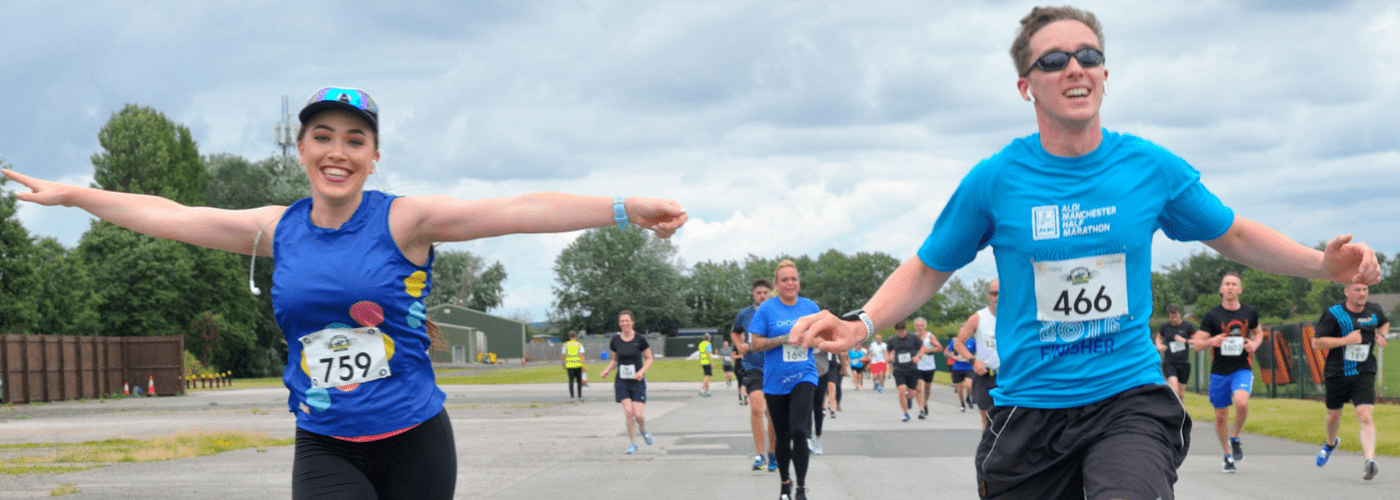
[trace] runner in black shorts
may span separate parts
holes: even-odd
[[[731,338],[736,348],[736,352],[742,356],[740,383],[740,389],[747,398],[750,407],[750,425],[756,452],[751,470],[763,470],[766,464],[768,471],[773,472],[778,470],[776,454],[776,436],[772,420],[768,418],[766,400],[762,391],[764,380],[764,354],[750,349],[751,335],[747,332],[747,328],[757,308],[770,297],[773,286],[771,280],[760,278],[753,282],[751,290],[752,304],[739,312],[731,329]]]
[[[893,366],[892,372],[894,383],[897,387],[898,403],[903,414],[902,421],[906,422],[910,420],[908,410],[912,409],[915,389],[917,391],[919,378],[917,367],[923,345],[923,341],[916,336],[908,334],[905,321],[901,321],[895,324],[896,335],[886,343],[888,360]]]
[[[634,317],[631,311],[625,310],[619,313],[618,321],[621,332],[611,339],[609,348],[613,355],[609,365],[599,374],[603,379],[614,369],[618,370],[614,384],[616,401],[622,404],[630,442],[625,454],[634,454],[637,449],[635,434],[639,430],[647,445],[653,445],[653,437],[646,429],[643,411],[646,400],[646,389],[645,374],[652,364],[653,356],[647,339],[634,331]]]
[[[1316,465],[1320,467],[1326,464],[1332,452],[1340,443],[1338,432],[1343,405],[1348,402],[1353,403],[1359,425],[1360,444],[1366,460],[1363,466],[1363,479],[1370,480],[1377,474],[1378,468],[1374,460],[1376,431],[1373,419],[1377,365],[1373,346],[1386,347],[1385,333],[1389,331],[1389,321],[1379,305],[1367,302],[1369,295],[1369,286],[1354,282],[1345,288],[1346,302],[1333,306],[1323,313],[1317,324],[1313,347],[1327,352],[1324,375],[1326,384],[1326,440],[1316,459]]]
[[[1169,321],[1161,325],[1153,339],[1159,352],[1163,354],[1162,367],[1165,382],[1184,400],[1185,388],[1190,378],[1191,367],[1189,357],[1189,340],[1196,331],[1196,325],[1182,319],[1181,305],[1173,303],[1167,307]]]

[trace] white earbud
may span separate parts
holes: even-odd
[[[1103,90],[1102,91],[1105,96],[1108,94],[1107,80],[1104,80],[1102,83]]]
[[[1029,92],[1027,92],[1030,97],[1030,103],[1035,104],[1036,102],[1036,98],[1033,93],[1032,93],[1028,91]]]
[[[261,291],[254,283],[251,279],[249,283],[249,288],[252,294],[256,296],[260,296]]]
[[[266,224],[265,222],[264,225],[259,227],[255,239],[250,258],[249,279],[249,288],[252,294],[256,296],[260,296],[261,290],[255,285],[254,278],[254,272],[256,255],[262,231]]]

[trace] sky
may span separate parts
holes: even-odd
[[[403,195],[436,194],[475,199],[542,191],[671,198],[682,202],[691,219],[673,239],[682,263],[839,252],[884,252],[902,261],[914,255],[961,176],[1014,139],[1035,133],[1034,107],[1021,99],[1008,51],[1020,19],[1036,4],[1022,1],[544,0],[449,2],[81,2],[14,1],[0,8],[0,157],[19,172],[82,186],[91,182],[99,128],[127,103],[149,106],[190,129],[202,154],[232,153],[255,161],[281,153],[272,134],[287,95],[294,114],[318,87],[343,86],[366,89],[379,103],[382,159],[367,187]],[[1400,120],[1400,7],[1385,1],[1284,2],[1159,0],[1078,2],[1104,23],[1109,88],[1101,112],[1105,129],[1138,135],[1174,151],[1202,173],[1203,182],[1240,216],[1260,221],[1309,246],[1346,232],[1388,256],[1400,252]],[[508,274],[501,314],[543,321],[553,304],[553,259],[581,233],[509,236],[444,245],[503,263]],[[75,247],[91,218],[79,209],[21,204],[17,216],[32,235]],[[1159,232],[1153,246],[1154,270],[1208,249],[1203,244],[1171,241]],[[965,281],[992,278],[995,273],[989,249],[955,275]]]

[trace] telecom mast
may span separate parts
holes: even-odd
[[[281,147],[283,156],[286,157],[290,155],[291,148],[295,146],[295,140],[294,136],[296,131],[292,124],[292,119],[289,109],[288,96],[283,94],[281,103],[282,113],[282,120],[275,125],[275,141]]]

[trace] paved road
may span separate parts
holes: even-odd
[[[627,498],[775,498],[778,482],[776,473],[749,471],[753,453],[746,408],[737,404],[734,389],[725,390],[722,382],[712,385],[715,398],[697,397],[698,383],[651,383],[646,415],[657,442],[629,457],[620,407],[611,401],[609,385],[594,383],[589,389],[590,401],[581,405],[566,404],[565,385],[445,386],[459,453],[458,499]],[[812,500],[871,498],[976,499],[972,458],[981,422],[974,410],[962,414],[947,386],[935,388],[931,419],[901,423],[891,392],[851,391],[848,383],[841,414],[825,423],[825,455],[813,458],[808,481]],[[0,443],[80,441],[118,437],[143,438],[185,431],[233,429],[264,432],[275,437],[292,437],[294,420],[285,409],[284,389],[239,389],[196,393],[182,397],[56,403],[0,408]],[[0,477],[0,499],[45,497],[61,483],[74,483],[81,491],[71,499],[258,499],[290,497],[291,446],[259,451],[248,449],[213,456],[154,463],[123,463],[75,473]],[[1361,456],[1339,452],[1325,469],[1312,466],[1316,446],[1257,436],[1245,436],[1246,457],[1236,474],[1221,474],[1218,446],[1209,422],[1196,423],[1191,454],[1181,469],[1176,495],[1182,499],[1395,498],[1400,458],[1381,457],[1381,475],[1372,481],[1361,481]]]

